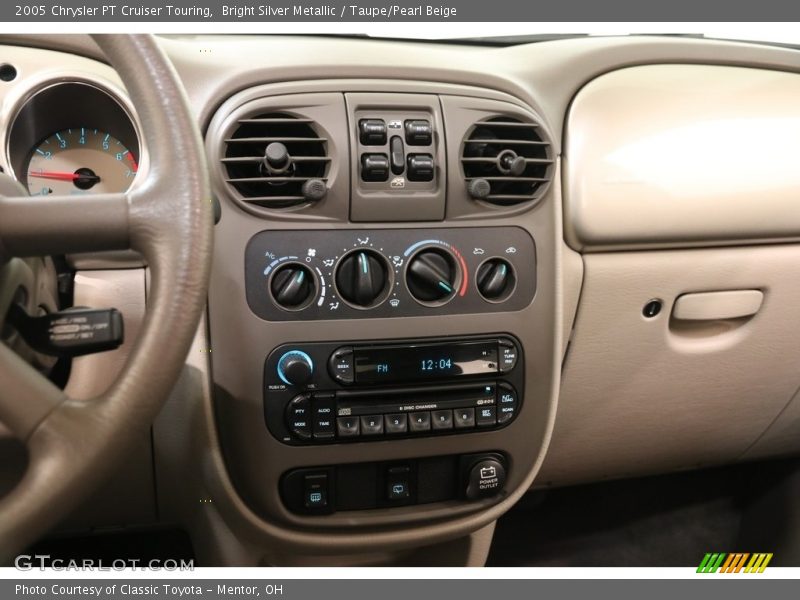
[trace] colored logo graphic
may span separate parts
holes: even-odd
[[[773,553],[706,553],[696,572],[701,573],[763,573],[773,557]]]

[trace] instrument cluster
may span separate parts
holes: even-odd
[[[5,150],[10,173],[34,196],[98,194],[125,192],[131,185],[138,171],[141,160],[140,140],[136,124],[129,108],[121,97],[107,89],[89,81],[68,80],[52,82],[38,88],[27,96],[13,115],[7,133]]]

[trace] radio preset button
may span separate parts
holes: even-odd
[[[337,418],[337,432],[339,437],[357,437],[360,433],[360,422],[359,417],[353,416],[346,417],[341,417]]]
[[[328,366],[331,377],[340,383],[348,385],[354,383],[354,356],[352,347],[344,347],[336,350],[329,359]]]
[[[456,429],[471,428],[475,426],[475,408],[463,408],[454,410],[454,424]]]
[[[287,426],[289,430],[295,437],[306,440],[311,438],[312,429],[311,424],[311,403],[308,395],[302,395],[293,399],[289,404],[286,412]]]
[[[499,340],[500,356],[500,370],[502,373],[506,373],[512,370],[516,365],[518,358],[518,352],[516,346],[511,342],[504,340]]]
[[[438,410],[431,413],[432,428],[436,430],[453,429],[453,410]]]
[[[397,434],[406,433],[408,429],[408,423],[407,414],[403,413],[391,414],[385,415],[385,430],[387,434]]]
[[[409,428],[411,432],[423,432],[431,430],[431,413],[426,411],[414,412],[409,415]]]
[[[360,424],[362,435],[379,435],[383,433],[384,429],[384,424],[383,415],[372,415],[370,416],[362,416]]]
[[[493,406],[487,406],[479,407],[477,410],[476,422],[478,427],[488,427],[496,425],[497,417],[496,406],[492,405]]]

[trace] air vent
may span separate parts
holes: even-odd
[[[553,161],[550,144],[538,124],[509,117],[496,117],[475,124],[468,133],[464,142],[461,159],[468,192],[473,198],[497,205],[506,206],[527,202],[540,198],[551,181]]]
[[[224,140],[225,152],[222,162],[225,169],[227,183],[237,191],[245,202],[269,208],[287,208],[320,200],[325,196],[330,162],[327,139],[319,135],[312,120],[281,113],[270,113],[239,119],[231,135]]]

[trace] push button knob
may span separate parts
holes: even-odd
[[[298,350],[292,350],[283,354],[280,358],[277,365],[277,373],[279,378],[288,385],[295,386],[304,385],[310,381],[314,370],[313,362],[309,355],[302,351]]]
[[[428,154],[409,154],[407,159],[408,175],[409,181],[422,182],[432,181],[434,176],[434,161],[432,156]]]
[[[407,120],[405,123],[406,144],[417,146],[424,146],[431,145],[432,141],[432,127],[430,121],[426,120]]]
[[[362,145],[385,145],[387,136],[387,129],[385,121],[381,119],[361,119],[359,122],[359,138]]]
[[[383,182],[388,179],[389,171],[389,160],[387,154],[363,154],[361,157],[361,177],[363,181],[372,182]]]

